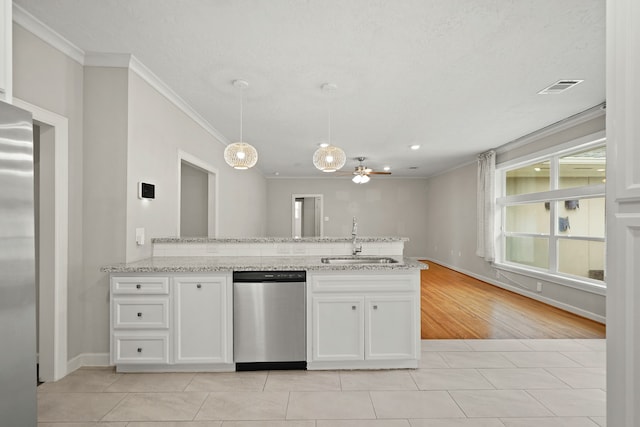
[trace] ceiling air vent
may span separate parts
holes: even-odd
[[[563,92],[575,86],[585,80],[560,80],[537,93],[540,94],[558,94]]]

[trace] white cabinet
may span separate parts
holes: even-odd
[[[332,296],[313,297],[313,346],[313,360],[320,361],[364,360],[364,306],[362,298],[358,297]]]
[[[365,358],[369,360],[380,360],[411,359],[416,357],[416,347],[417,325],[415,321],[416,317],[416,297],[412,295],[404,295],[398,296],[380,295],[366,298],[366,311]]]
[[[230,272],[195,276],[183,275],[111,275],[111,363],[117,366],[117,371],[126,372],[196,370],[209,371],[225,371],[234,370],[232,355],[232,285]]]
[[[231,304],[230,280],[226,275],[214,277],[177,277],[173,279],[175,308],[174,342],[175,348],[175,363],[232,363],[232,352],[231,313],[228,309]]]
[[[420,354],[419,281],[419,272],[411,273],[399,272],[361,272],[351,274],[327,272],[308,275],[309,299],[308,334],[311,338],[308,347],[308,369],[335,369],[398,368],[417,367]]]
[[[113,277],[111,281],[111,363],[117,365],[123,364],[136,365],[153,363],[158,364],[165,364],[169,362],[169,277]]]

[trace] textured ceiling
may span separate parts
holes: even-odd
[[[132,53],[232,142],[239,138],[239,93],[230,82],[243,78],[251,84],[245,92],[244,139],[259,150],[258,168],[268,177],[278,172],[280,176],[327,176],[312,166],[312,153],[328,135],[327,116],[330,101],[332,114],[332,142],[345,150],[348,158],[366,155],[370,167],[390,166],[394,176],[429,176],[472,159],[475,154],[503,144],[605,101],[605,2],[601,0],[545,0],[525,1],[503,0],[219,0],[15,0],[17,4],[86,52]],[[582,83],[560,95],[536,95],[540,90],[561,79],[585,79]],[[328,81],[339,87],[330,97],[319,88]],[[344,169],[351,170],[358,162],[350,159]],[[421,144],[421,150],[410,151],[410,144]]]

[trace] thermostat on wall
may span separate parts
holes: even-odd
[[[155,197],[155,185],[149,183],[139,182],[138,187],[138,197],[141,199],[148,199],[153,200]]]

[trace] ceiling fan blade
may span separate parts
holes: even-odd
[[[384,175],[389,175],[392,173],[390,172],[382,172],[376,171],[372,171],[368,174]]]

